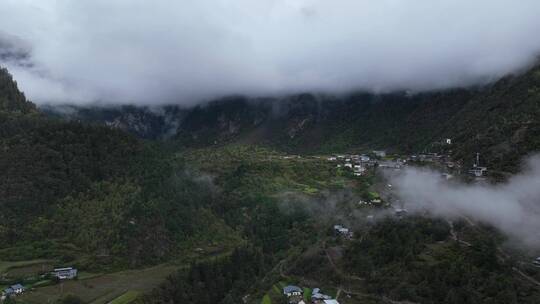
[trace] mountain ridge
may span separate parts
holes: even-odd
[[[453,138],[456,158],[470,164],[476,151],[482,153],[482,158],[499,171],[514,172],[519,169],[519,160],[532,151],[540,151],[539,134],[540,70],[538,65],[521,74],[506,77],[492,84],[479,88],[449,90],[416,94],[398,93],[376,95],[367,93],[360,93],[340,98],[326,95],[301,94],[280,98],[249,98],[240,96],[219,99],[189,108],[171,105],[155,109],[147,107],[125,106],[107,108],[93,107],[71,108],[67,115],[51,107],[43,107],[47,113],[73,119],[117,127],[143,138],[172,140],[182,147],[201,147],[237,142],[268,146],[292,153],[333,153],[351,150],[382,149],[402,153],[415,153],[430,150],[434,144],[445,138]]]

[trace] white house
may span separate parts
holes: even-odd
[[[487,167],[484,167],[480,166],[480,160],[479,162],[480,153],[476,153],[476,159],[474,165],[473,163],[473,168],[469,170],[469,173],[475,176],[476,177],[481,177],[485,175],[486,172],[487,174]]]
[[[14,295],[22,294],[25,290],[24,286],[23,286],[20,284],[15,284],[3,290],[2,296],[6,297]]]
[[[484,176],[487,172],[487,167],[480,167],[476,166],[469,170],[469,172],[470,174],[476,177],[480,177]]]
[[[23,286],[20,284],[14,284],[16,285],[12,285],[11,287],[14,291],[16,294],[20,294],[24,292],[25,290],[24,286]]]
[[[296,296],[300,296],[303,294],[303,290],[300,287],[292,285],[288,285],[290,286],[285,286],[283,289],[283,294],[287,296],[288,297]]]
[[[74,279],[77,275],[78,272],[76,268],[70,267],[67,267],[63,268],[56,268],[52,273],[53,276],[56,277],[61,280],[68,279]]]
[[[354,170],[358,172],[364,172],[366,170],[364,166],[360,165],[354,165]]]

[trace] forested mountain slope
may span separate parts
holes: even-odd
[[[415,152],[430,151],[433,144],[445,138],[453,138],[455,157],[469,164],[473,161],[473,153],[480,152],[484,161],[493,169],[513,172],[518,168],[518,159],[530,152],[539,150],[540,84],[540,69],[537,65],[521,75],[509,76],[485,87],[451,90],[418,94],[398,93],[377,95],[361,93],[339,98],[325,95],[303,94],[279,98],[260,98],[230,97],[190,108],[176,106],[158,107],[159,111],[133,107],[101,108],[97,107],[71,108],[65,117],[115,126],[146,138],[170,138],[185,147],[201,147],[233,142],[265,145],[295,153],[341,152],[353,149],[387,149],[399,152]],[[52,108],[48,108],[49,112],[61,113]]]
[[[23,93],[18,90],[16,82],[14,82],[13,78],[5,68],[0,68],[0,112],[8,111],[14,113],[25,113],[35,112],[35,105],[27,101]]]
[[[445,122],[444,129],[449,137],[453,137],[458,144],[455,156],[463,158],[477,151],[482,152],[486,162],[494,164],[499,169],[512,172],[516,170],[516,164],[522,156],[540,150],[540,67],[538,66],[519,76],[504,78],[493,85],[484,89],[470,100],[449,120]]]
[[[193,180],[184,169],[182,164],[171,161],[171,156],[158,146],[144,142],[122,131],[102,126],[91,126],[80,123],[47,118],[34,110],[34,105],[26,100],[6,71],[2,70],[0,93],[6,104],[0,112],[0,250],[3,260],[61,257],[87,267],[99,259],[99,265],[136,265],[161,261],[175,255],[177,250],[197,234],[202,240],[209,230],[217,228],[231,240],[236,236],[206,208],[212,198],[212,193],[206,189],[206,185]],[[221,234],[213,231],[211,238],[219,238]]]

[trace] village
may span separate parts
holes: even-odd
[[[452,140],[448,138],[441,140],[440,144],[444,149],[437,149],[444,152],[429,152],[415,153],[408,155],[401,155],[391,154],[384,150],[374,150],[367,152],[355,154],[339,154],[312,156],[314,158],[320,159],[332,164],[336,169],[344,172],[354,179],[384,172],[399,174],[403,170],[409,166],[428,167],[440,172],[441,181],[447,181],[458,178],[473,183],[484,182],[488,174],[488,167],[481,163],[480,153],[471,156],[472,166],[465,170],[462,162],[454,160],[451,155]],[[369,191],[369,198],[364,198],[358,201],[356,205],[366,210],[364,223],[368,225],[374,223],[379,216],[392,216],[398,220],[408,216],[408,211],[403,204],[395,194],[393,185],[386,181]],[[330,292],[325,293],[319,286],[312,286],[301,284],[282,285],[283,303],[292,304],[331,304],[348,303],[347,298],[339,300],[340,293]],[[335,223],[332,227],[334,234],[333,238],[340,244],[362,237],[360,232],[356,231],[359,235],[355,234],[355,227],[351,227],[343,223]],[[540,268],[540,257],[532,262]],[[303,158],[300,156],[285,156],[289,158]],[[347,291],[341,294],[348,297]]]
[[[444,152],[429,152],[429,151],[407,155],[388,154],[386,150],[373,150],[368,153],[360,154],[337,154],[326,157],[327,161],[336,163],[336,168],[342,168],[351,171],[354,176],[363,176],[371,169],[391,170],[398,171],[409,165],[430,166],[442,172],[441,176],[448,180],[458,176],[463,176],[471,178],[473,182],[484,181],[488,173],[488,168],[481,164],[480,153],[474,154],[474,161],[472,165],[468,170],[464,170],[461,161],[453,161],[451,148],[453,144],[452,139],[447,138],[437,142],[438,150]]]

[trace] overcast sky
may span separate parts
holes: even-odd
[[[312,91],[336,93],[358,90],[382,91],[408,89],[416,91],[484,83],[520,69],[535,60],[540,50],[540,0],[238,0],[163,1],[159,0],[0,0],[0,64],[8,67],[26,94],[36,103],[86,103],[96,101],[116,103],[191,103],[223,95],[240,94],[255,96]]]

